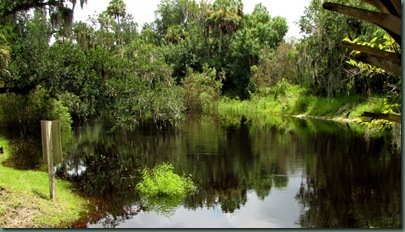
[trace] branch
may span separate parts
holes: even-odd
[[[14,14],[20,11],[27,11],[32,8],[42,8],[51,4],[48,2],[41,2],[37,0],[36,1],[26,2],[17,1],[14,3],[15,5],[14,7],[6,9],[2,12],[1,17],[6,17]],[[52,3],[55,3],[53,0]]]
[[[402,9],[401,8],[401,0],[361,0],[364,2],[375,7],[379,10],[384,13],[390,14],[396,16],[401,16]]]
[[[399,63],[401,62],[401,54],[390,52],[385,51],[367,46],[357,45],[359,44],[353,44],[345,42],[344,41],[341,45],[345,48],[362,52],[376,56],[384,59],[388,59]]]
[[[3,7],[2,11],[0,14],[0,18],[9,16],[14,14],[20,11],[27,11],[33,8],[42,8],[48,6],[60,7],[65,8],[64,5],[65,0],[50,0],[46,1],[42,0],[38,0],[24,1],[21,0],[17,1],[11,1],[12,3],[2,3],[6,5],[11,5],[13,4],[13,7]],[[87,0],[80,0],[80,5],[82,9],[85,2],[87,5]],[[73,3],[73,8],[71,9],[74,9],[76,2],[76,0],[71,0],[72,5]]]
[[[402,4],[401,0],[393,0],[391,1],[394,7],[398,13],[398,17],[399,15],[401,18],[402,14]]]
[[[394,39],[398,44],[401,44],[401,34],[402,30],[401,25],[402,25],[401,21],[401,17],[396,16],[388,14],[352,7],[342,5],[333,3],[325,2],[322,7],[327,10],[346,15],[357,19],[364,20],[368,22],[372,23],[382,28],[388,32]]]
[[[398,123],[401,123],[401,117],[400,115],[388,114],[376,113],[368,112],[364,112],[361,116],[367,117],[371,117],[373,119],[382,119]]]
[[[401,77],[402,74],[401,69],[401,62],[398,62],[394,60],[385,59],[381,59],[381,57],[370,54],[365,53],[361,53],[355,56],[355,60],[370,64],[377,67],[384,69],[385,71],[390,72],[396,75],[397,76]]]
[[[354,44],[342,42],[342,47],[362,52],[354,57],[355,60],[363,62],[368,63],[377,67],[381,68],[398,76],[402,76],[401,65],[402,65],[401,60],[401,55],[396,53],[389,52],[377,49],[371,47]]]

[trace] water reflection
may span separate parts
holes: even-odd
[[[339,228],[343,227],[350,228],[381,227],[401,227],[401,188],[400,184],[401,174],[401,162],[399,154],[392,154],[384,145],[383,138],[373,140],[368,143],[360,138],[352,138],[336,145],[336,137],[331,135],[325,147],[315,142],[320,148],[319,155],[308,158],[307,163],[315,163],[314,167],[306,169],[306,176],[301,185],[300,190],[296,197],[302,206],[302,214],[300,218],[300,223],[303,227],[326,228]]]
[[[204,117],[196,118],[189,117],[180,129],[172,128],[161,130],[146,123],[133,132],[118,131],[110,132],[110,125],[99,122],[93,122],[76,129],[64,168],[59,171],[59,176],[72,180],[81,192],[99,201],[90,214],[81,221],[81,226],[98,227],[213,227],[275,227],[279,228],[306,227],[325,228],[400,227],[401,201],[400,182],[401,178],[400,155],[392,152],[388,138],[371,139],[367,141],[347,126],[331,122],[311,121],[288,118],[264,118],[248,119],[243,117],[229,118]],[[145,167],[151,168],[163,162],[171,163],[179,174],[190,173],[199,190],[188,198],[168,217],[147,208],[140,203],[135,187],[140,178],[139,171]]]

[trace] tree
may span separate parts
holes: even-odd
[[[324,9],[342,14],[372,23],[384,29],[395,40],[397,44],[401,44],[401,19],[402,9],[400,0],[394,0],[384,1],[378,0],[376,1],[364,0],[362,1],[377,8],[380,12],[371,11],[371,10],[342,5],[334,3],[326,2],[322,5]],[[371,48],[367,46],[360,46],[348,43],[344,43],[343,46],[352,50],[360,51],[356,58],[357,60],[369,63],[375,66],[380,67],[401,77],[401,55],[397,53],[389,52],[376,48]]]
[[[211,10],[208,11],[209,15],[207,22],[212,31],[213,30],[219,33],[219,46],[218,51],[220,54],[222,50],[223,36],[224,34],[227,35],[233,34],[240,25],[241,20],[243,15],[243,3],[239,0],[216,0],[213,5]]]
[[[340,42],[346,37],[355,38],[362,34],[370,36],[376,29],[366,23],[356,20],[348,20],[345,17],[323,10],[321,0],[313,0],[306,9],[304,16],[301,17],[299,24],[304,37],[300,44],[297,47],[299,53],[297,57],[297,71],[301,85],[311,90],[314,95],[327,96],[329,100],[335,95],[346,93],[348,81],[346,69],[348,65],[344,63],[345,57],[345,50],[340,46]],[[353,6],[365,5],[360,2],[354,1],[344,1]],[[344,2],[341,0],[336,0],[336,2]]]
[[[170,27],[176,25],[181,26],[185,26],[189,23],[190,17],[190,10],[196,7],[196,3],[192,0],[161,0],[160,5],[159,3],[158,8],[155,12],[156,17],[155,24],[157,33],[163,38],[164,38]]]
[[[120,18],[125,16],[126,14],[126,4],[122,1],[124,0],[111,0],[107,8],[107,13],[109,16],[113,16],[118,22],[118,26],[120,23]]]
[[[162,49],[151,44],[140,41],[135,41],[127,47],[124,59],[119,61],[118,69],[122,73],[115,78],[109,79],[106,84],[108,88],[110,99],[110,114],[116,122],[118,126],[131,129],[143,120],[153,120],[157,125],[176,124],[182,117],[183,109],[183,93],[180,87],[175,85],[174,79],[171,76],[171,69],[164,61]]]
[[[9,69],[11,75],[4,76],[5,86],[5,91],[7,88],[11,92],[26,94],[36,86],[45,80],[42,75],[47,62],[46,57],[49,47],[49,43],[51,35],[51,29],[49,23],[44,16],[44,12],[41,10],[35,10],[33,17],[25,13],[20,13],[18,16],[18,24],[14,26],[14,41],[11,42],[11,47],[12,51]]]
[[[375,1],[367,0],[362,1],[378,9],[380,12],[333,3],[326,2],[322,5],[324,9],[352,17],[372,23],[384,29],[395,41],[398,45],[401,44],[401,22],[402,8],[400,0],[389,0],[385,1],[379,0]],[[349,49],[359,51],[354,58],[355,60],[373,65],[379,67],[400,77],[401,75],[401,52],[399,51],[394,52],[381,49],[385,46],[373,47],[351,43],[344,43],[343,46]],[[383,119],[396,122],[401,124],[401,116],[393,114],[378,114],[370,112],[364,112],[363,116],[374,118]]]
[[[183,26],[177,25],[173,25],[169,27],[165,36],[166,43],[170,44],[171,43],[177,43],[183,41],[187,36],[188,38],[189,34]]]
[[[256,87],[260,88],[263,87],[270,87],[274,86],[285,78],[290,83],[296,83],[296,75],[295,70],[296,62],[295,64],[296,54],[296,42],[292,41],[286,42],[282,41],[279,47],[274,51],[268,48],[262,52],[257,66],[254,70],[252,80]]]
[[[35,87],[35,83],[38,79],[41,71],[38,67],[44,60],[34,60],[46,52],[46,47],[43,42],[49,43],[50,36],[56,32],[55,27],[60,27],[59,34],[63,35],[66,34],[66,30],[70,27],[73,20],[73,10],[78,1],[82,7],[88,0],[62,0],[58,1],[50,0],[20,0],[16,1],[8,0],[0,1],[0,26],[11,28],[7,37],[13,38],[9,40],[13,53],[3,53],[5,59],[6,63],[10,63],[10,75],[6,75],[4,81],[4,88],[0,86],[0,92],[7,90],[11,92],[24,93],[28,93],[31,89]],[[47,9],[51,19],[52,27],[41,24],[43,28],[37,28],[43,32],[35,32],[27,30],[23,27],[29,26],[34,27],[35,24],[40,25],[39,21],[46,16],[45,9]],[[35,23],[28,23],[29,19],[25,13],[34,8],[36,16]],[[23,39],[31,36],[30,33],[37,33],[36,37],[34,36],[29,42]],[[19,51],[24,51],[32,54],[22,55]],[[23,65],[31,62],[39,62],[34,65]],[[32,46],[41,46],[40,50],[36,50]],[[39,70],[34,71],[34,67]],[[18,58],[18,61],[13,60]],[[28,57],[21,57],[26,55]],[[70,3],[70,8],[68,3]],[[14,64],[19,63],[19,65]]]
[[[244,27],[237,31],[234,35],[230,45],[229,51],[226,56],[228,72],[230,77],[225,82],[225,89],[235,89],[238,95],[243,98],[249,98],[249,92],[255,91],[251,87],[251,67],[257,65],[260,57],[264,51],[269,52],[275,51],[283,39],[288,29],[286,19],[278,16],[271,18],[266,8],[262,4],[257,4],[251,15],[244,15],[243,23]]]
[[[61,0],[57,1],[53,0],[4,0],[0,2],[0,18],[4,20],[11,16],[15,18],[16,13],[21,12],[25,12],[31,9],[41,9],[48,8],[49,13],[53,25],[63,24],[66,26],[70,26],[73,20],[73,11],[78,1],[76,0]],[[87,0],[79,0],[80,5],[82,8],[84,4],[87,3]],[[70,8],[68,2],[72,7]]]

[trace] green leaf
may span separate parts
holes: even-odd
[[[371,43],[375,43],[378,38],[379,37],[375,37],[369,42]]]

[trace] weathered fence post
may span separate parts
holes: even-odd
[[[42,145],[42,149],[43,157],[44,161],[46,161],[48,165],[48,170],[50,190],[50,198],[55,200],[55,179],[54,166],[62,161],[61,135],[60,125],[60,121],[50,121],[42,120],[41,123]]]

